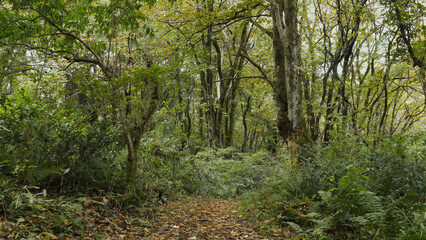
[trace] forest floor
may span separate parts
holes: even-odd
[[[235,209],[236,201],[232,200],[226,200],[212,199],[201,197],[189,197],[184,199],[171,202],[161,207],[146,237],[148,239],[266,239],[254,231],[241,217]]]
[[[254,230],[251,223],[245,221],[236,208],[238,201],[234,200],[227,200],[204,197],[186,197],[151,208],[142,208],[142,211],[121,211],[117,209],[107,207],[111,201],[104,198],[79,198],[57,199],[34,203],[14,217],[5,218],[0,215],[0,239],[147,239],[159,240],[214,239],[286,239],[288,233],[277,230],[271,234],[275,237],[263,237]]]

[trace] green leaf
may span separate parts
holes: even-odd
[[[71,204],[70,208],[75,210],[80,211],[84,208],[83,207],[82,205],[77,203],[72,203],[74,204]]]

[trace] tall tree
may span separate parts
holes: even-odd
[[[302,144],[308,140],[308,136],[306,133],[306,125],[302,105],[302,81],[301,54],[300,49],[301,45],[298,30],[298,22],[297,18],[298,8],[298,0],[270,0],[272,21],[273,25],[273,40],[275,71],[274,81],[277,109],[278,107],[277,120],[277,124],[279,133],[287,142],[294,156],[297,144]]]

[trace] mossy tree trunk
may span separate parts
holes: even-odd
[[[297,161],[297,146],[306,143],[309,139],[302,107],[302,80],[300,42],[298,30],[297,17],[298,8],[297,5],[297,0],[270,0],[273,24],[273,42],[275,69],[274,83],[275,85],[275,96],[277,107],[277,125],[279,134],[288,144],[292,157],[292,161]]]

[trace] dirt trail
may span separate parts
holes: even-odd
[[[239,218],[238,214],[233,208],[237,202],[230,200],[224,200],[189,197],[185,199],[171,202],[161,208],[151,225],[145,239],[168,239],[166,240],[180,239],[266,239],[259,235],[242,220]]]

